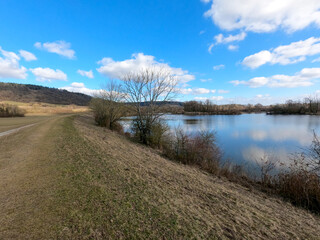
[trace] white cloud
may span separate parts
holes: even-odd
[[[261,51],[257,53],[244,58],[242,64],[251,68],[256,68],[267,63],[274,64],[279,64],[284,65],[291,64],[305,60],[307,56],[312,56],[320,53],[320,38],[310,37],[312,38],[307,39],[303,41],[294,42],[288,45],[280,46],[270,51],[266,50]]]
[[[74,59],[75,57],[75,51],[70,48],[71,46],[71,44],[67,42],[63,41],[56,41],[54,42],[47,42],[42,44],[41,42],[36,42],[34,45],[36,48],[45,50],[52,53],[55,53],[62,56],[66,57],[70,59]]]
[[[67,80],[67,76],[65,73],[58,69],[56,70],[48,68],[43,68],[37,67],[39,68],[30,69],[31,72],[36,76],[36,80],[39,81],[49,81],[49,82],[53,80],[61,80],[65,81]]]
[[[234,51],[238,50],[239,46],[237,45],[232,45],[232,44],[228,46],[228,50],[233,51]]]
[[[320,0],[240,0],[212,0],[211,8],[205,13],[205,16],[210,17],[216,25],[222,29],[230,31],[238,29],[247,31],[260,32],[269,32],[274,31],[280,28],[290,32],[292,32],[303,29],[312,24],[313,24],[320,28]]]
[[[213,80],[210,78],[206,79],[200,79],[201,82],[209,82]]]
[[[24,50],[20,50],[19,52],[21,57],[22,57],[27,61],[32,61],[37,60],[36,56],[32,53]]]
[[[126,74],[150,67],[154,67],[163,69],[170,72],[177,78],[180,83],[185,83],[191,81],[195,79],[194,75],[188,73],[188,71],[177,68],[170,67],[167,63],[163,63],[156,61],[154,56],[148,55],[144,55],[143,53],[133,54],[131,59],[120,61],[115,61],[111,58],[104,58],[97,63],[103,65],[97,69],[98,72],[110,78],[114,78],[118,79],[122,77]]]
[[[197,89],[193,89],[193,94],[207,94],[211,92],[211,90],[204,88],[195,88]]]
[[[231,91],[227,90],[218,90],[218,93],[223,94],[229,93]]]
[[[243,60],[242,64],[251,68],[256,68],[269,62],[272,60],[272,55],[269,51],[263,50],[265,51],[261,51],[258,53],[254,54],[247,57]]]
[[[255,96],[258,98],[262,98],[266,95],[261,94],[259,94]],[[268,93],[267,96],[269,96]]]
[[[24,67],[19,65],[20,57],[16,54],[14,52],[10,52],[3,50],[0,46],[0,53],[3,57],[0,57],[0,78],[7,78],[22,79],[26,79],[27,75],[27,69]]]
[[[211,90],[212,89],[200,88],[186,88],[184,89],[180,89],[180,93],[183,94],[191,94],[195,95],[204,94],[214,93],[217,91],[213,89]]]
[[[245,32],[241,32],[241,33],[234,35],[229,34],[228,36],[224,36],[223,34],[219,34],[214,37],[215,42],[211,44],[210,45],[208,49],[209,53],[213,52],[212,51],[212,48],[217,45],[222,44],[228,44],[228,43],[241,41],[245,39],[247,34]],[[238,46],[233,45],[229,45],[228,48],[230,50],[234,50],[238,49]]]
[[[93,79],[91,78],[95,78],[94,77],[92,70],[88,71],[80,70],[81,69],[77,70],[77,74],[78,72],[80,75]]]
[[[208,98],[206,97],[195,97],[194,99],[198,101],[212,100],[213,101],[220,101],[224,99],[224,97],[222,96],[212,96]]]
[[[225,44],[237,41],[241,41],[244,40],[247,34],[244,32],[242,32],[236,35],[232,35],[230,34],[227,36],[222,35],[224,34],[219,34],[214,37],[214,38],[216,41],[216,45],[219,44]]]
[[[226,68],[225,67],[225,65],[221,64],[219,65],[213,66],[213,70],[218,70]]]
[[[294,75],[274,75],[270,77],[256,77],[251,79],[247,81],[238,81],[240,80],[231,81],[235,86],[240,85],[246,85],[252,88],[265,87],[285,87],[289,88],[298,87],[305,87],[313,85],[313,81],[317,79],[320,79],[320,68],[304,68],[299,72]]]
[[[215,45],[216,44],[212,43],[209,45],[208,52],[211,53],[212,53],[212,50]]]
[[[317,58],[313,60],[312,59],[312,63],[319,62],[320,62],[320,57],[318,58]]]
[[[74,82],[69,86],[68,86],[60,88],[71,92],[75,92],[82,93],[88,95],[94,96],[99,94],[102,90],[96,90],[87,88],[84,83]]]

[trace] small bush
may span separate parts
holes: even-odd
[[[214,133],[210,132],[200,132],[194,136],[184,133],[181,129],[177,129],[174,135],[168,140],[164,146],[164,154],[169,158],[186,164],[199,166],[203,169],[211,173],[216,173],[219,171],[221,156],[220,150],[217,146],[215,141],[215,137]]]
[[[167,138],[166,134],[169,129],[168,125],[164,122],[159,120],[154,122],[150,124],[142,123],[137,119],[133,121],[132,130],[133,134],[137,141],[152,147],[161,149],[165,143],[167,139]]]
[[[286,173],[279,174],[275,183],[276,188],[279,193],[284,197],[288,199],[293,203],[300,206],[304,207],[316,212],[320,212],[320,180],[317,174],[300,169],[297,171],[293,171]]]
[[[111,130],[115,131],[121,134],[122,135],[126,134],[124,133],[124,129],[122,125],[118,122],[114,122],[112,126],[112,129]]]
[[[99,126],[108,128],[112,130],[119,131],[124,131],[120,129],[122,127],[118,122],[119,119],[125,115],[124,112],[124,108],[123,103],[112,101],[107,100],[100,98],[95,98],[91,100],[90,104],[90,108],[92,109],[94,116],[94,118],[96,122]]]
[[[19,108],[18,106],[6,104],[0,104],[0,117],[24,117],[25,113],[25,111],[24,110]]]
[[[159,121],[152,125],[151,130],[151,134],[150,134],[148,139],[149,143],[152,147],[162,148],[165,143],[164,142],[166,138],[165,139],[165,135],[169,129],[168,125],[166,123]]]
[[[277,162],[267,160],[262,163],[261,170],[261,186],[281,196],[290,201],[294,204],[308,209],[312,211],[320,213],[320,176],[317,168],[319,161],[317,157],[319,157],[315,151],[319,149],[320,142],[316,136],[311,146],[306,153],[302,153],[293,157],[293,160],[289,167],[284,170],[278,170],[278,172],[274,174],[271,173],[276,167]]]

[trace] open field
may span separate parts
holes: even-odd
[[[37,102],[25,103],[21,102],[5,101],[0,101],[0,103],[5,103],[15,105],[26,111],[26,116],[45,116],[58,114],[71,113],[81,113],[89,111],[89,109],[87,106],[67,105],[50,104],[46,103]]]
[[[298,208],[281,200],[211,175],[192,167],[179,164],[164,159],[148,148],[133,143],[111,131],[94,126],[92,118],[88,115],[76,116],[68,116],[58,115],[6,137],[0,140],[0,239],[183,239],[320,239],[320,217]]]

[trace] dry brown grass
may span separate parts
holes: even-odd
[[[130,142],[115,133],[93,126],[91,121],[87,118],[80,118],[76,124],[88,141],[98,148],[107,156],[104,160],[115,168],[119,175],[127,177],[128,181],[141,182],[144,186],[143,197],[149,202],[157,206],[162,206],[167,213],[174,213],[178,218],[177,228],[184,232],[191,231],[193,237],[200,238],[237,239],[320,239],[320,221],[319,217],[296,207],[277,198],[273,198],[263,193],[232,183],[225,179],[212,176],[195,168],[175,163],[162,158],[150,149]]]
[[[0,139],[0,239],[320,239],[320,221],[319,217],[276,198],[272,198],[260,192],[246,188],[222,178],[215,177],[196,168],[175,163],[161,157],[152,149],[133,143],[111,131],[95,126],[93,118],[89,116],[78,117],[75,121],[71,117],[55,116],[49,120]]]
[[[4,102],[0,102],[1,103],[3,103],[15,105],[22,109],[26,111],[26,115],[28,116],[51,115],[61,114],[78,113],[88,112],[89,111],[89,107],[85,106],[69,105],[62,105],[52,104],[37,102],[26,103],[18,102],[6,101],[2,101]]]

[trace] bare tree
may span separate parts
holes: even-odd
[[[124,116],[125,112],[125,107],[124,102],[125,98],[121,84],[120,84],[112,80],[107,83],[103,90],[96,94],[94,99],[92,100],[90,105],[94,113],[95,119],[97,123],[101,126],[106,127],[112,130],[116,127],[116,123],[120,118]]]
[[[139,136],[141,142],[145,144],[149,144],[149,140],[152,134],[152,127],[160,123],[160,116],[164,113],[161,113],[161,106],[164,102],[172,100],[175,95],[176,91],[177,79],[169,70],[156,67],[149,67],[149,68],[125,75],[122,79],[124,84],[125,97],[127,102],[131,103],[134,108],[136,116],[134,123],[134,127],[136,128],[136,132]]]

